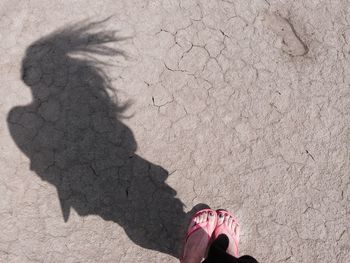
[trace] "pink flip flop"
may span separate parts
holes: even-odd
[[[187,231],[186,237],[184,243],[186,244],[187,241],[190,236],[196,231],[200,229],[202,229],[207,233],[208,237],[208,242],[209,242],[215,229],[217,222],[217,212],[211,209],[203,209],[199,211],[193,216],[192,216],[191,220],[189,224],[191,224],[191,223],[194,219],[196,217],[204,212],[208,212],[208,213],[212,212],[215,217],[215,224],[212,225],[214,226],[210,226],[207,221],[197,224],[196,224]],[[183,258],[184,254],[182,257]]]
[[[236,233],[232,233],[230,232],[232,231],[227,230],[227,232],[231,233],[231,234],[231,236],[233,239],[235,244],[234,245],[234,256],[237,257],[238,257],[238,253],[239,237],[239,225],[235,216],[234,216],[227,211],[223,209],[217,209],[216,212],[219,218],[220,213],[221,215],[222,213],[225,218],[227,215],[231,216],[234,220],[233,222],[237,227]],[[218,224],[213,233],[213,239],[215,239],[222,233],[222,229],[226,227],[224,223],[223,223],[219,225]]]

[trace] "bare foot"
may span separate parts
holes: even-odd
[[[238,257],[238,253],[239,233],[239,226],[235,218],[226,211],[224,210],[217,210],[218,220],[216,228],[214,232],[214,238],[217,238],[220,234],[224,234],[228,237],[229,241],[228,249],[225,251],[229,254],[233,256]]]
[[[217,216],[215,211],[208,209],[198,212],[192,219],[189,225],[187,233],[190,233],[187,238],[184,249],[183,257],[181,261],[183,263],[200,263],[204,257],[212,234],[216,226],[217,220]]]

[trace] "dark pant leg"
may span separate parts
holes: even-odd
[[[237,258],[227,253],[226,252],[227,249],[229,244],[229,240],[227,236],[223,234],[221,234],[211,245],[208,252],[208,257],[202,262],[205,263],[258,263],[253,257],[249,256],[243,256],[239,258]]]
[[[247,255],[240,257],[239,260],[240,263],[258,263],[258,261],[254,258],[248,255]]]

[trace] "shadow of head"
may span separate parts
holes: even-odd
[[[11,134],[17,145],[29,159],[31,168],[40,178],[56,187],[64,219],[68,220],[71,208],[75,210],[80,216],[97,215],[103,219],[115,222],[122,226],[131,240],[140,246],[177,256],[185,215],[182,202],[176,196],[176,191],[165,182],[169,174],[165,169],[144,159],[135,153],[137,146],[133,133],[122,121],[124,111],[128,105],[119,105],[110,80],[104,69],[108,65],[102,61],[101,56],[125,56],[124,52],[112,46],[124,39],[116,37],[115,32],[101,29],[105,21],[93,23],[78,23],[56,31],[38,40],[27,48],[22,65],[22,80],[31,89],[33,100],[29,105],[13,107],[8,116],[8,123]]]
[[[71,81],[75,81],[75,84],[86,84],[93,89],[101,88],[100,92],[105,92],[112,89],[109,79],[102,67],[105,63],[93,56],[120,56],[126,58],[126,53],[119,49],[108,45],[128,39],[116,36],[117,31],[107,30],[101,31],[101,27],[105,24],[106,20],[98,22],[90,23],[84,22],[80,22],[56,31],[40,39],[29,46],[22,61],[22,79],[26,85],[30,87],[33,93],[34,99],[44,99],[47,95],[51,95],[62,91]],[[68,79],[72,76],[76,76],[76,79]],[[119,109],[120,112],[124,109]]]

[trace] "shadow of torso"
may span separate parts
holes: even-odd
[[[51,35],[36,42],[28,48],[22,67],[23,80],[31,89],[33,96],[32,104],[13,108],[8,115],[8,123],[11,135],[18,146],[30,160],[31,169],[43,180],[48,182],[56,187],[65,221],[69,219],[69,212],[72,207],[80,216],[97,215],[106,220],[110,220],[119,224],[133,241],[140,246],[177,256],[182,232],[181,227],[186,216],[181,201],[175,197],[176,193],[165,181],[169,175],[167,171],[135,154],[137,145],[132,132],[120,119],[122,109],[108,93],[109,83],[106,76],[97,64],[87,59],[72,58],[68,53],[77,46],[86,35],[86,28],[80,27],[56,32]],[[69,44],[62,48],[67,43],[61,40],[69,36]],[[90,44],[85,42],[85,48]]]

